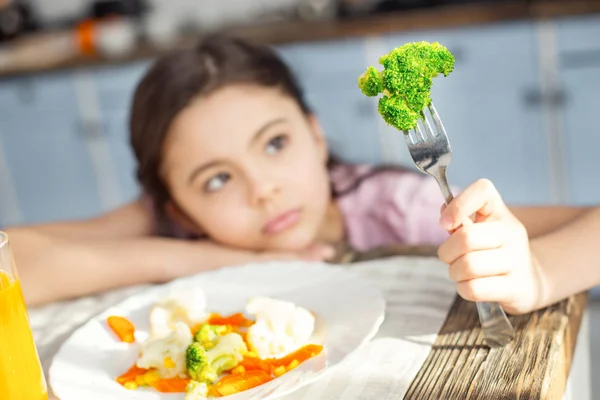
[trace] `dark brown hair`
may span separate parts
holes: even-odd
[[[160,233],[169,234],[169,222],[164,213],[165,206],[171,196],[159,175],[162,156],[162,147],[170,127],[177,115],[199,96],[208,95],[225,86],[233,84],[252,84],[280,89],[283,94],[292,98],[305,114],[311,113],[302,92],[292,72],[273,50],[265,46],[261,46],[227,36],[215,35],[203,39],[195,47],[171,53],[157,60],[145,75],[135,91],[130,119],[131,144],[138,163],[137,177],[145,194],[152,201]]]

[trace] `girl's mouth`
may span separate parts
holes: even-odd
[[[300,209],[293,209],[284,212],[275,217],[271,219],[264,225],[262,229],[262,233],[268,236],[272,236],[280,233],[296,225],[300,221],[301,211]]]

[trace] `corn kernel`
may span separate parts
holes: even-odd
[[[133,390],[137,389],[138,385],[137,383],[133,381],[128,381],[130,382],[126,382],[123,386],[127,389],[129,390]]]
[[[245,373],[245,367],[242,365],[238,365],[238,366],[232,369],[231,373],[235,375],[241,375]]]
[[[169,356],[168,356],[164,358],[163,363],[164,367],[167,368],[175,368],[176,365],[172,358]]]
[[[286,372],[286,370],[285,366],[280,366],[273,371],[273,372],[276,377],[278,377],[282,375]]]
[[[248,351],[244,353],[244,356],[250,358],[258,358],[258,356],[255,352],[249,351]]]
[[[300,364],[298,360],[296,359],[293,360],[293,361],[289,363],[286,369],[288,371],[289,371],[295,368]]]
[[[143,375],[144,379],[144,383],[147,384],[158,381],[160,378],[160,376],[157,370],[152,370],[147,372]]]
[[[208,350],[214,347],[215,346],[213,342],[209,341],[205,341],[204,343],[203,341],[203,347],[207,350]]]

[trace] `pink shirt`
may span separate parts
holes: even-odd
[[[337,202],[344,217],[347,237],[351,246],[358,251],[364,251],[381,246],[400,243],[407,244],[431,244],[438,245],[448,237],[448,233],[439,226],[440,207],[444,202],[440,189],[434,179],[419,172],[401,171],[384,171],[365,179],[358,188],[338,198]],[[361,165],[354,166],[340,165],[332,173],[332,183],[338,191],[348,187],[359,177],[370,171],[372,167]]]

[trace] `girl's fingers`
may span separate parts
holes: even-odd
[[[316,243],[301,252],[301,258],[309,260],[321,261],[330,259],[334,257],[336,253],[334,247],[326,244]]]
[[[507,209],[502,200],[500,195],[494,186],[489,180],[481,179],[469,186],[452,201],[448,205],[442,213],[440,223],[443,228],[449,231],[453,230],[457,228],[470,218],[471,215],[475,214],[486,217],[494,216],[496,214],[501,215],[505,213]],[[479,221],[482,218],[478,217]]]
[[[513,297],[514,297],[512,293],[516,290],[510,279],[507,275],[501,275],[499,276],[495,276],[464,281],[457,284],[457,291],[460,296],[469,301],[488,302],[497,302],[502,303],[511,302]]]
[[[443,243],[438,247],[438,255],[441,260],[448,264],[452,264],[459,258],[471,252],[483,250],[495,249],[502,246],[510,235],[510,225],[499,221],[489,221],[480,223],[466,225],[459,228]]]
[[[452,280],[459,283],[469,281],[476,279],[481,279],[508,274],[511,270],[511,266],[506,262],[501,249],[495,249],[493,250],[487,250],[472,252],[465,255],[459,258],[449,266],[449,275]]]

